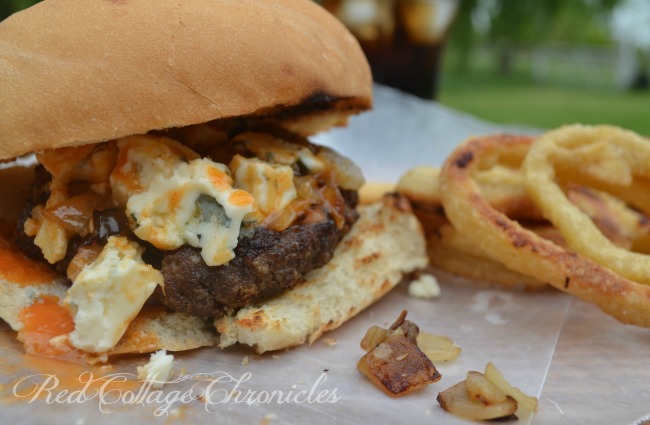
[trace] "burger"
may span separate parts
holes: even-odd
[[[357,191],[365,183],[358,167],[332,149],[312,144],[307,136],[346,123],[348,117],[372,107],[372,81],[368,65],[356,41],[336,19],[310,0],[46,0],[0,23],[0,159],[8,170],[18,162],[35,162],[24,203],[19,195],[19,184],[4,177],[3,203],[17,204],[18,214],[1,217],[13,227],[0,239],[0,315],[15,331],[29,353],[104,362],[112,355],[243,343],[261,352],[312,342],[324,332],[337,327],[394,287],[405,275],[427,264],[422,232],[406,200],[393,195],[359,208]]]

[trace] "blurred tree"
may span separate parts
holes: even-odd
[[[496,49],[497,68],[500,73],[509,74],[512,69],[513,59],[520,50],[551,41],[599,43],[605,43],[611,40],[607,25],[605,21],[610,11],[622,0],[480,0],[462,0],[461,5],[450,40],[458,55],[457,68],[461,71],[467,67],[468,58],[477,41],[486,41]],[[477,11],[489,15],[483,34],[477,30]]]
[[[553,19],[562,3],[568,3],[561,0],[547,0],[543,1],[533,0],[518,0],[514,1],[500,0],[496,4],[487,36],[489,41],[497,48],[498,58],[498,69],[500,73],[509,74],[511,70],[514,57],[520,47],[527,47],[543,40],[544,36],[548,35]]]
[[[39,2],[41,0],[0,0],[0,20],[4,19],[13,13],[17,12],[33,5]]]
[[[11,3],[7,2],[0,2],[0,20],[3,20],[12,13]]]
[[[457,54],[455,67],[457,72],[465,72],[468,68],[470,55],[475,43],[477,36],[472,19],[472,13],[477,6],[477,0],[461,0],[457,15],[452,27],[451,33],[449,36],[449,41],[453,46]]]
[[[627,80],[623,83],[633,90],[650,90],[650,30],[650,3],[646,0],[622,0],[621,4],[615,8],[611,24],[614,38],[618,40],[621,44],[622,51],[626,52],[628,71]]]

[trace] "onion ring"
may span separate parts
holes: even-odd
[[[437,232],[427,238],[427,252],[432,266],[449,273],[478,281],[509,287],[541,288],[546,287],[546,283],[537,280],[533,278],[510,270],[501,263],[490,258],[474,243],[461,232],[458,231],[448,222],[439,226]]]
[[[502,135],[471,139],[456,149],[446,161],[441,171],[440,186],[443,204],[447,217],[456,228],[460,229],[494,259],[500,261],[509,269],[548,283],[560,290],[597,305],[604,311],[624,323],[650,327],[650,287],[627,279],[591,260],[566,249],[528,230],[491,206],[482,195],[478,184],[473,176],[479,170],[489,167],[496,157],[507,154],[509,147],[521,142],[521,137]]]
[[[500,263],[489,258],[478,245],[468,240],[463,233],[456,230],[446,218],[442,203],[439,187],[439,169],[431,166],[418,166],[407,171],[400,179],[396,187],[397,192],[407,197],[411,203],[415,214],[423,226],[427,242],[427,252],[432,266],[449,273],[471,279],[509,287],[544,287],[546,284],[524,275],[511,271]],[[481,183],[482,192],[492,205],[508,215],[533,219],[542,217],[525,191],[523,174],[518,170],[533,139],[528,137],[524,143],[509,151],[510,157],[502,164],[494,164],[493,168],[482,171],[477,178]]]
[[[508,269],[501,263],[493,260],[472,240],[466,237],[464,232],[456,230],[446,218],[442,204],[439,186],[439,169],[429,166],[420,166],[409,170],[400,179],[396,188],[399,193],[408,197],[412,204],[416,215],[423,225],[427,239],[427,249],[431,265],[447,272],[475,280],[506,286],[542,287],[546,284]],[[532,138],[520,137],[516,143],[509,146],[509,160],[494,163],[493,168],[480,170],[476,176],[482,194],[491,205],[511,218],[526,221],[525,227],[563,247],[564,240],[557,230],[546,222],[540,222],[530,218],[541,215],[526,192],[520,166],[532,142]],[[637,248],[650,247],[650,223],[645,223],[642,215],[630,209],[617,199],[605,193],[577,185],[568,185],[567,192],[570,201],[588,214],[605,235],[617,245],[627,248]]]
[[[493,162],[476,173],[475,177],[480,186],[481,192],[491,205],[508,216],[529,220],[542,220],[542,215],[529,196],[525,187],[524,176],[520,169],[526,154],[534,139],[527,136],[521,136],[518,143],[512,145],[507,154],[499,158],[493,158]],[[407,171],[400,179],[395,190],[409,199],[416,210],[429,214],[429,218],[433,219],[437,216],[444,216],[438,180],[439,176],[439,169],[431,166],[418,166]]]
[[[632,132],[609,126],[590,126],[574,125],[564,127],[545,133],[533,145],[524,162],[525,183],[529,193],[544,215],[562,234],[570,248],[629,279],[644,284],[650,284],[650,256],[643,254],[629,251],[613,243],[602,233],[588,215],[571,203],[556,180],[555,161],[562,162],[565,168],[569,164],[575,164],[571,168],[574,172],[586,174],[594,178],[629,188],[637,175],[650,179],[650,142]],[[647,191],[643,198],[648,198]]]

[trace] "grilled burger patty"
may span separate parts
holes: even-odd
[[[330,260],[337,244],[345,233],[337,229],[333,219],[318,223],[292,226],[281,232],[272,231],[261,227],[256,229],[252,237],[240,237],[234,259],[222,266],[210,267],[204,263],[198,249],[186,246],[174,251],[163,253],[162,270],[165,282],[164,295],[161,302],[172,310],[185,312],[198,316],[220,316],[226,309],[246,306],[290,289],[300,282],[301,276],[308,271],[322,266]]]
[[[217,266],[206,266],[198,248],[185,246],[173,251],[161,251],[135,237],[130,229],[124,212],[114,208],[102,211],[95,211],[93,221],[93,232],[83,238],[77,236],[71,240],[66,257],[53,266],[64,276],[71,260],[81,247],[92,244],[104,245],[109,236],[118,235],[127,236],[147,248],[143,259],[162,272],[165,281],[164,291],[159,288],[152,297],[152,301],[160,303],[169,309],[197,316],[214,317],[222,315],[226,310],[240,308],[281,293],[297,285],[305,273],[322,266],[330,260],[337,245],[359,216],[354,209],[357,203],[357,192],[341,190],[345,204],[345,223],[340,229],[331,217],[327,216],[324,220],[306,224],[295,224],[283,231],[275,231],[259,226],[240,235],[234,258],[225,265]],[[34,238],[25,234],[24,223],[30,217],[32,208],[49,196],[49,173],[39,166],[31,195],[17,229],[17,245],[29,256],[44,261],[40,248],[34,244]]]

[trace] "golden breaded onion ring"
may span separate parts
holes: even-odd
[[[439,185],[439,169],[431,166],[418,166],[407,171],[400,179],[396,187],[397,192],[408,197],[412,204],[416,215],[423,225],[427,241],[427,250],[432,266],[454,274],[477,280],[508,286],[543,287],[544,283],[512,271],[499,262],[492,259],[460,229],[456,230],[446,218],[442,204]],[[490,161],[492,168],[481,170],[474,175],[483,196],[491,206],[513,219],[525,222],[525,227],[561,246],[565,246],[564,240],[557,230],[544,220],[526,191],[521,165],[533,141],[532,137],[518,137],[517,145],[509,144],[508,157],[499,158],[499,162]],[[569,200],[587,214],[606,237],[619,246],[629,249],[650,251],[650,225],[642,214],[630,208],[621,201],[605,192],[570,183],[566,189]]]
[[[599,306],[602,310],[616,318],[621,322],[650,327],[650,287],[629,280],[587,258],[565,249],[525,228],[491,206],[481,194],[479,187],[473,176],[479,170],[487,168],[501,155],[506,155],[511,147],[520,143],[520,137],[501,135],[471,139],[456,149],[446,161],[441,171],[440,184],[443,204],[447,217],[456,228],[460,229],[494,259],[498,260],[510,269],[548,283],[557,288]]]
[[[407,197],[413,206],[414,212],[424,228],[427,242],[427,253],[432,266],[452,274],[476,280],[509,287],[521,286],[530,287],[546,287],[545,283],[509,270],[499,262],[488,257],[479,246],[468,239],[463,232],[455,229],[446,218],[442,204],[439,186],[439,169],[431,166],[418,166],[407,171],[400,179],[396,187],[397,192]],[[483,194],[493,206],[509,215],[518,213],[526,217],[541,216],[525,192],[522,173],[518,177],[514,171],[518,169],[518,164],[511,164],[511,168],[499,167],[496,171],[488,170],[479,177]],[[526,150],[518,149],[520,157],[518,163],[522,162]],[[526,147],[533,141],[526,140]],[[486,177],[484,182],[480,177]]]
[[[546,287],[545,283],[530,277],[510,270],[501,263],[491,258],[475,243],[465,233],[457,231],[449,222],[439,224],[434,233],[427,235],[427,252],[432,266],[452,274],[480,281],[507,287],[525,287],[530,289]]]
[[[541,210],[543,214],[562,234],[570,248],[627,278],[643,284],[650,284],[650,256],[641,253],[631,252],[615,244],[606,237],[589,217],[569,200],[557,180],[555,163],[559,162],[574,173],[587,174],[593,178],[602,180],[625,187],[631,186],[637,176],[650,177],[650,142],[632,132],[609,126],[592,126],[574,125],[560,128],[543,134],[533,145],[524,162],[525,183],[530,195]],[[643,197],[648,199],[648,191]]]
[[[524,176],[520,169],[528,150],[534,139],[528,136],[520,136],[518,143],[512,145],[506,155],[491,160],[488,167],[476,172],[475,178],[480,187],[481,193],[493,207],[511,217],[515,217],[519,219],[536,220],[542,219],[541,214],[527,193],[524,182]],[[396,187],[397,192],[407,197],[418,210],[428,212],[432,218],[443,215],[439,183],[439,169],[431,166],[417,166],[407,171],[400,179]]]

